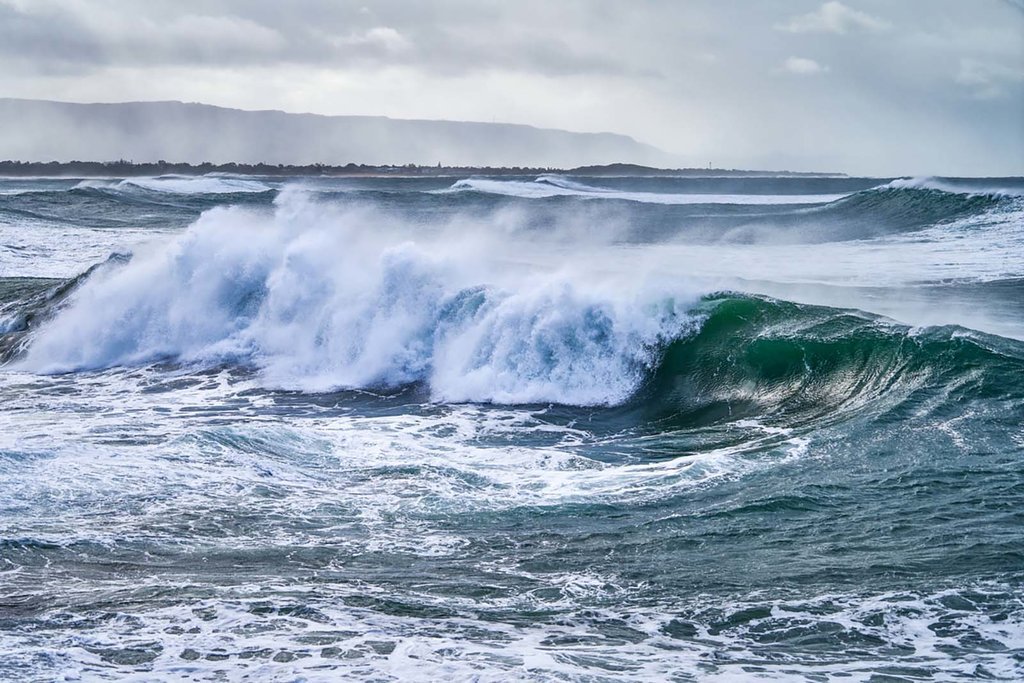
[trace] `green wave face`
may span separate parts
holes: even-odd
[[[892,420],[911,417],[916,406],[940,396],[946,405],[974,401],[1019,401],[1024,394],[1024,344],[954,328],[911,329],[867,314],[751,296],[721,295],[704,299],[699,309],[706,318],[697,334],[670,344],[650,379],[633,400],[634,407],[650,418],[682,427],[753,417],[771,422],[793,426],[837,422],[862,412]]]

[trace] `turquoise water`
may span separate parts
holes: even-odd
[[[0,678],[15,680],[699,680],[1018,680],[1024,667],[1024,180],[813,178],[453,178],[279,179],[209,176],[197,178],[0,180]]]

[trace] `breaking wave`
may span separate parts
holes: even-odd
[[[167,176],[129,178],[121,180],[83,180],[71,189],[96,189],[127,192],[136,191],[177,194],[218,194],[259,193],[271,191],[272,187],[258,180],[217,175],[192,176],[166,175]]]
[[[1019,178],[969,178],[943,178],[927,176],[923,177],[912,177],[896,179],[875,189],[920,190],[929,190],[946,193],[965,195],[986,196],[998,198],[1013,197],[1024,197],[1024,185]]]
[[[597,282],[569,273],[499,277],[483,250],[443,240],[416,242],[395,238],[383,225],[371,235],[365,226],[379,215],[328,208],[297,192],[280,196],[273,217],[237,208],[211,210],[168,246],[109,262],[77,280],[72,294],[46,297],[57,309],[24,328],[19,367],[49,373],[163,362],[239,365],[257,370],[264,386],[313,392],[422,384],[439,401],[641,406],[657,418],[680,413],[689,421],[781,412],[818,417],[932,386],[958,387],[970,377],[974,391],[1020,391],[1016,384],[1000,385],[1001,377],[1024,376],[1024,350],[1003,339],[997,351],[985,337],[952,327],[917,332],[865,314],[736,294],[712,295],[675,288],[650,289]]]
[[[633,192],[590,186],[559,176],[543,175],[532,181],[469,178],[456,181],[446,192],[473,192],[531,199],[567,196],[589,199],[612,199],[644,203],[675,205],[724,204],[774,205],[793,204],[817,204],[836,200],[845,195],[837,194],[744,194],[682,193]]]
[[[55,318],[36,331],[22,366],[36,371],[57,372],[168,360],[205,363],[232,362],[255,366],[270,386],[313,391],[426,382],[437,399],[518,403],[548,401],[578,404],[621,403],[636,389],[662,343],[693,328],[684,299],[592,291],[560,276],[495,284],[482,278],[481,265],[436,246],[368,239],[359,215],[331,216],[295,193],[278,203],[276,216],[269,219],[236,209],[210,211],[166,249],[137,255],[129,264],[98,269],[75,293]]]

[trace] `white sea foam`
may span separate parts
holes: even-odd
[[[763,679],[799,680],[824,673],[865,681],[896,666],[918,677],[976,674],[980,668],[1006,680],[1019,678],[1022,614],[1015,586],[980,582],[934,590],[791,595],[780,589],[757,593],[665,594],[650,600],[645,582],[617,575],[614,558],[603,567],[534,567],[500,551],[470,563],[467,533],[447,521],[519,510],[531,515],[548,506],[583,504],[630,506],[695,494],[699,488],[769,467],[790,466],[792,431],[749,420],[735,421],[743,445],[657,462],[599,462],[573,446],[576,430],[547,424],[562,437],[552,448],[495,444],[502,435],[522,442],[543,426],[529,410],[475,406],[391,415],[339,415],[307,405],[298,411],[270,411],[248,381],[233,383],[228,373],[177,376],[145,368],[53,378],[0,374],[7,410],[0,414],[1,537],[30,545],[33,541],[99,562],[108,557],[138,557],[139,546],[158,556],[247,563],[225,569],[238,577],[219,584],[215,571],[88,574],[85,580],[26,563],[4,573],[10,596],[40,605],[19,627],[0,632],[0,674],[46,678],[140,680],[191,678],[330,681],[343,677],[404,680],[559,680],[608,676],[655,681],[680,674],[728,682],[755,672]],[[456,592],[430,585],[431,576],[412,582],[353,580],[369,553],[400,558],[395,564],[458,560],[503,590]],[[314,551],[338,557],[311,573],[301,554]],[[257,551],[274,563],[287,551],[289,560],[272,573],[252,559]]]
[[[977,678],[979,671],[999,680],[1019,680],[1022,670],[1017,660],[1024,618],[1018,608],[1002,613],[980,605],[957,610],[945,607],[944,600],[957,599],[959,591],[826,595],[803,599],[768,599],[756,594],[732,603],[712,595],[655,607],[623,609],[578,605],[588,597],[622,598],[626,592],[611,576],[569,572],[541,577],[564,600],[547,602],[525,595],[517,601],[448,601],[461,610],[450,616],[418,616],[349,606],[345,603],[373,597],[412,604],[427,612],[440,605],[424,594],[387,592],[370,585],[333,585],[326,600],[324,582],[292,585],[286,594],[247,586],[184,606],[159,606],[139,614],[115,614],[97,625],[81,619],[76,628],[54,633],[39,630],[6,632],[0,636],[0,652],[24,672],[101,680],[205,679],[334,681],[340,678],[415,681],[446,679],[484,681],[604,680],[613,671],[615,680],[663,680],[681,676],[713,681],[756,680],[816,681],[824,674],[864,683],[898,667],[903,675],[923,679],[955,680]],[[558,610],[557,619],[473,619],[475,611]],[[816,647],[812,637],[818,629],[857,644],[839,653]],[[149,662],[113,668],[108,659],[130,652],[147,653]],[[965,590],[1002,592],[1012,588],[982,584]],[[692,637],[672,635],[681,623],[695,630]],[[779,640],[790,646],[786,657],[778,656]],[[972,640],[987,646],[970,650]]]
[[[54,221],[8,222],[0,220],[0,277],[69,278],[104,260],[113,252],[128,251],[169,232],[165,229],[127,227],[111,229],[61,226]]]
[[[517,587],[476,597],[344,579],[344,564],[374,553],[411,558],[463,558],[469,541],[439,518],[580,503],[631,505],[672,496],[772,463],[757,432],[745,446],[755,456],[746,461],[739,447],[648,463],[602,463],[575,451],[576,429],[541,423],[529,410],[472,406],[385,416],[317,414],[314,406],[282,414],[257,403],[267,397],[247,382],[233,383],[226,374],[169,376],[153,368],[50,378],[0,374],[0,386],[11,401],[0,417],[0,471],[6,495],[0,503],[0,538],[111,553],[138,545],[213,558],[224,553],[327,552],[337,555],[339,567],[325,566],[315,584],[288,572],[283,582],[264,574],[221,585],[190,576],[186,583],[168,573],[71,582],[62,574],[29,568],[5,573],[9,589],[44,604],[60,594],[60,605],[40,616],[33,629],[0,632],[0,674],[16,669],[43,677],[151,679],[217,676],[218,670],[270,680],[332,680],[346,676],[425,681],[443,675],[491,680],[587,675],[614,666],[653,677],[672,669],[694,670],[711,655],[706,645],[670,650],[660,627],[672,617],[656,607],[633,612],[626,627],[637,629],[638,643],[620,643],[601,633],[603,624],[624,618],[601,604],[639,589],[606,570],[534,570],[497,557],[484,569],[502,585]],[[486,444],[491,439],[521,440],[540,430],[562,436],[552,447]],[[413,606],[412,614],[354,604],[368,599]],[[521,612],[558,613],[535,625],[516,623]],[[133,665],[111,663],[137,655],[144,661]],[[173,596],[152,602],[152,594]]]

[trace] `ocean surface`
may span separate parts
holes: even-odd
[[[0,680],[433,681],[1021,680],[1024,676],[1024,179],[472,177],[272,178],[221,176],[118,179],[0,179]]]

